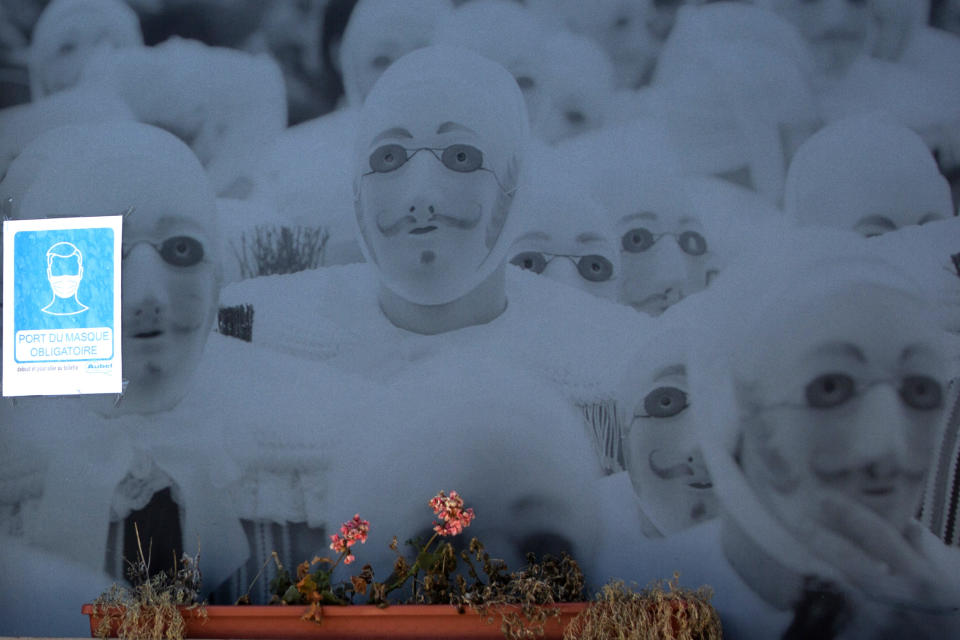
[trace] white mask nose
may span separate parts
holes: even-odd
[[[438,211],[435,198],[428,197],[427,195],[421,195],[409,200],[408,213],[419,223],[429,222],[435,216]]]
[[[124,317],[125,329],[135,334],[155,331],[161,329],[166,315],[165,311],[166,307],[160,299],[155,296],[147,295],[129,307],[125,309],[126,313]]]
[[[903,453],[908,450],[910,444],[907,440],[906,435],[904,408],[896,390],[885,383],[864,391],[859,400],[859,409],[854,425],[857,430],[856,437],[851,445],[850,450],[860,464],[867,465],[879,460],[900,460]]]

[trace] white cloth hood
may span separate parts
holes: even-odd
[[[143,40],[138,17],[134,11],[122,0],[53,0],[41,14],[32,32],[28,63],[31,97],[35,101],[48,93],[41,83],[40,70],[46,58],[58,49],[63,31],[79,21],[87,27],[92,23],[99,23],[110,32],[112,38],[126,46],[143,46]]]
[[[381,278],[392,290],[409,300],[424,304],[442,304],[458,298],[476,287],[503,263],[510,245],[516,237],[516,203],[511,201],[520,181],[529,132],[526,107],[520,90],[513,78],[503,67],[469,50],[432,46],[408,54],[389,67],[374,87],[361,110],[354,156],[354,189],[361,247],[368,262],[378,265],[378,261],[367,239],[368,230],[375,224],[360,202],[362,176],[370,171],[369,157],[378,135],[399,127],[421,135],[433,136],[442,123],[454,122],[473,131],[483,154],[483,167],[492,171],[502,193],[494,215],[505,219],[488,222],[487,254],[476,267],[470,282],[450,281],[440,289],[429,291],[416,291],[392,281],[393,274],[381,272]]]
[[[51,94],[34,101],[5,108],[0,111],[0,161],[0,176],[4,175],[10,163],[37,137],[46,131],[70,124],[90,123],[136,119],[129,107],[121,98],[104,95],[100,90],[79,86]]]
[[[693,215],[693,207],[685,191],[680,157],[675,143],[659,121],[650,119],[638,119],[632,122],[616,125],[584,134],[558,144],[556,154],[583,171],[595,197],[604,205],[615,228],[624,216],[645,211],[673,219],[683,215]]]
[[[128,104],[138,120],[167,129],[188,143],[203,165],[218,194],[226,194],[238,179],[252,180],[253,168],[263,154],[263,148],[271,144],[287,125],[287,110],[283,76],[279,64],[267,54],[252,54],[224,47],[209,46],[199,41],[172,37],[159,45],[120,51],[97,52],[84,67],[81,82],[103,87],[105,93],[115,93]]]
[[[548,234],[551,239],[550,245],[559,253],[573,250],[577,245],[577,237],[585,233],[590,233],[598,237],[603,242],[589,245],[589,253],[602,255],[610,260],[614,267],[614,276],[620,275],[620,258],[618,238],[615,234],[613,222],[601,202],[591,191],[583,173],[583,167],[567,162],[567,158],[556,158],[557,153],[548,148],[538,148],[535,152],[528,153],[524,192],[515,204],[519,218],[519,233],[542,232]],[[516,242],[515,247],[520,250],[522,242]]]
[[[724,173],[748,166],[755,189],[772,202],[780,202],[786,168],[780,130],[783,125],[806,126],[817,118],[810,82],[813,66],[804,42],[791,26],[769,11],[734,3],[721,3],[695,7],[683,7],[678,12],[675,26],[660,55],[649,97],[651,108],[666,119],[670,131],[680,142],[685,168],[693,173]]]
[[[786,182],[784,208],[789,218],[801,225],[820,225],[851,229],[862,217],[901,211],[919,214],[934,213],[946,218],[953,216],[950,188],[928,148],[919,136],[902,125],[878,115],[868,115],[844,119],[822,129],[801,146],[791,163]]]
[[[376,55],[389,55],[394,60],[415,49],[428,45],[435,23],[453,9],[449,0],[406,0],[399,2],[392,0],[360,0],[353,9],[342,39],[339,56],[347,104],[357,108],[364,102],[366,90],[358,80],[364,65],[370,65]]]
[[[508,163],[525,148],[529,135],[527,112],[521,92],[514,79],[502,66],[466,49],[440,46],[431,46],[412,52],[396,62],[381,77],[368,97],[361,111],[356,149],[355,167],[361,174],[368,170],[368,155],[373,137],[391,127],[415,125],[419,123],[436,126],[449,120],[468,125],[486,141],[488,149],[483,149],[487,158],[500,160],[501,165],[491,167],[502,181]]]
[[[530,10],[521,5],[504,0],[476,0],[458,8],[439,21],[434,30],[432,42],[437,45],[457,46],[473,50],[507,67],[510,61],[539,55],[538,47],[547,35],[543,24]]]
[[[132,122],[117,122],[105,124],[65,126],[48,132],[32,142],[12,164],[0,189],[4,196],[13,198],[12,217],[19,219],[72,216],[119,215],[131,207],[146,206],[166,209],[188,217],[202,227],[211,245],[215,259],[219,258],[215,197],[204,170],[190,149],[172,134],[153,126]]]
[[[456,9],[437,23],[433,34],[432,43],[437,45],[461,47],[474,51],[502,65],[516,76],[530,76],[534,82],[542,81],[543,67],[541,58],[547,34],[543,24],[529,9],[515,3],[502,0],[475,0]]]

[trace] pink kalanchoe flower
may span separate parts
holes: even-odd
[[[460,534],[470,524],[474,517],[473,508],[463,509],[464,502],[456,491],[451,491],[449,497],[441,490],[429,503],[434,512],[444,524],[434,522],[434,531],[441,536],[451,536]]]
[[[330,547],[333,550],[341,553],[347,551],[349,546],[347,543],[347,540],[343,539],[337,534],[330,535],[331,542]]]
[[[357,513],[352,519],[341,526],[341,532],[347,537],[351,539],[362,543],[366,541],[370,526],[369,521],[362,520]]]
[[[368,521],[360,519],[359,514],[356,514],[351,520],[346,522],[341,525],[340,530],[341,534],[334,534],[330,536],[331,541],[330,548],[335,551],[348,554],[344,559],[344,564],[350,564],[355,558],[348,550],[357,542],[364,543],[366,542],[370,526]]]

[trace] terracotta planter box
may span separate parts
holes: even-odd
[[[406,638],[439,639],[482,638],[492,640],[502,640],[499,616],[490,624],[470,609],[461,615],[452,605],[395,605],[382,609],[372,605],[326,606],[323,610],[323,623],[301,620],[306,606],[250,606],[208,605],[206,621],[192,612],[185,612],[186,638],[335,638],[339,639]],[[551,618],[547,621],[543,638],[561,640],[565,627],[588,603],[564,603],[555,605],[561,612],[560,618]],[[93,614],[93,605],[87,604],[82,606],[82,614],[90,616],[91,636],[94,636],[101,617]]]

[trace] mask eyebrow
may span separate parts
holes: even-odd
[[[899,362],[902,363],[918,356],[931,355],[937,355],[935,351],[924,345],[920,344],[915,344],[907,347],[903,350],[899,358]]]
[[[656,381],[667,377],[679,375],[682,376],[686,376],[686,370],[684,364],[677,364],[675,365],[671,365],[664,368],[659,371],[654,375],[653,380]]]
[[[216,226],[213,217],[201,218],[167,212],[145,226],[133,224],[124,224],[123,242],[127,243],[148,237],[158,240],[177,235],[190,236],[203,241],[209,241],[213,237]]]
[[[944,217],[937,213],[931,212],[923,216],[920,220],[918,224],[922,225],[934,221],[944,219]]]
[[[628,215],[621,219],[621,223],[627,222],[631,222],[635,220],[657,220],[658,218],[657,214],[647,211],[641,211],[643,212],[633,213]]]
[[[541,231],[535,231],[522,235],[517,241],[528,240],[550,241],[551,238],[549,234]]]
[[[700,220],[696,218],[688,216],[684,216],[678,220],[678,224],[683,225],[695,225],[700,226]]]
[[[393,127],[382,132],[373,138],[371,145],[384,139],[391,138],[413,138],[413,135],[407,130],[401,127]]]
[[[202,222],[195,217],[185,215],[173,214],[164,214],[157,221],[157,226],[171,227],[181,225],[179,226],[193,227],[199,231],[203,231],[204,229]]]
[[[437,134],[441,134],[457,130],[466,132],[475,135],[477,135],[475,131],[464,125],[452,121],[448,121],[440,124],[436,132]]]
[[[862,226],[875,225],[890,231],[896,230],[897,226],[893,221],[886,217],[881,215],[870,215],[872,216],[867,216],[861,219],[856,223],[855,228],[858,228]]]
[[[598,234],[590,231],[578,234],[575,239],[578,242],[585,243],[598,242],[602,242],[603,238]]]
[[[839,354],[853,359],[861,363],[866,363],[866,357],[861,349],[852,343],[844,342],[829,342],[819,346],[812,351],[812,355],[835,355]]]

